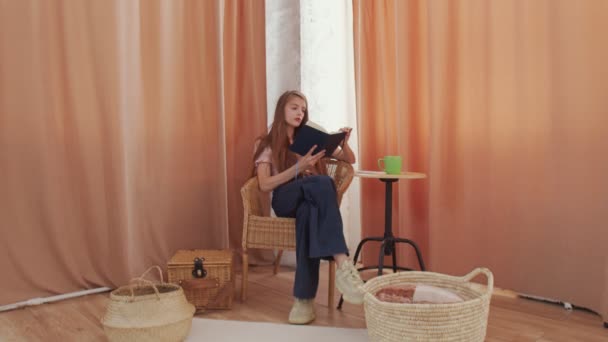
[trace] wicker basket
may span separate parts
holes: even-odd
[[[190,303],[194,304],[197,310],[201,311],[205,309],[227,309],[231,308],[234,294],[234,283],[233,250],[181,250],[177,251],[168,263],[168,281],[182,287],[187,298]]]
[[[193,305],[187,302],[182,289],[178,285],[163,283],[161,267],[155,266],[146,271],[141,277],[133,279],[129,285],[121,287],[111,292],[110,301],[101,322],[108,340],[112,342],[128,342],[149,341],[164,342],[183,341],[189,334],[195,309]],[[143,279],[151,269],[158,269],[160,276],[160,283],[156,283]]]
[[[364,286],[366,293],[364,297],[364,306],[368,332],[371,341],[465,341],[469,342],[484,341],[486,333],[489,306],[493,288],[493,274],[486,268],[477,268],[467,275],[462,277],[456,277],[437,273],[413,271],[396,273],[377,277],[370,280]],[[457,294],[465,300],[463,302],[447,304],[409,304],[382,302],[373,295],[383,287],[405,284],[425,284],[447,289]],[[469,281],[479,274],[484,274],[487,278],[488,284],[486,289],[481,289]]]

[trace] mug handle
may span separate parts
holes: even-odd
[[[378,159],[378,166],[381,170],[385,171],[385,168],[382,164],[381,166],[381,162],[384,163],[384,159],[383,158],[379,158],[381,159]]]

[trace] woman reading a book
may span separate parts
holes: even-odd
[[[294,217],[296,221],[296,259],[297,263],[293,293],[295,298],[294,304],[289,315],[289,322],[293,324],[306,324],[315,320],[314,299],[318,288],[320,259],[333,259],[337,262],[336,285],[346,301],[356,304],[361,304],[363,300],[362,281],[357,270],[348,258],[348,250],[343,233],[342,221],[337,201],[336,189],[333,181],[327,174],[323,164],[324,150],[313,155],[316,145],[304,155],[295,154],[289,150],[300,128],[308,122],[307,100],[305,96],[297,91],[288,91],[281,96],[277,103],[273,122],[270,131],[257,141],[254,157],[254,171],[257,175],[261,191],[273,191],[272,208],[279,217]],[[332,157],[351,163],[355,163],[355,156],[348,144],[350,128],[342,128],[346,135],[342,148],[336,149]]]

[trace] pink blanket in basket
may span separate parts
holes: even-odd
[[[438,304],[462,302],[463,300],[459,295],[449,290],[433,286],[420,284],[416,285],[412,284],[405,284],[403,285],[388,286],[379,290],[375,295],[378,299],[385,302],[400,303],[433,303]]]

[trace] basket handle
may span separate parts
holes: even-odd
[[[466,282],[469,282],[474,278],[480,274],[484,274],[486,276],[487,280],[487,291],[488,293],[492,293],[494,285],[494,278],[492,273],[489,269],[485,268],[476,268],[468,274],[460,278]]]
[[[131,294],[131,299],[133,299],[135,295],[134,294],[133,286],[134,288],[135,284],[133,283],[139,282],[147,284],[151,286],[154,290],[158,299],[160,300],[160,294],[158,288],[157,288],[155,283],[149,280],[143,278],[153,269],[157,269],[159,273],[160,280],[160,284],[164,282],[161,268],[157,265],[156,265],[149,268],[139,277],[133,278],[130,282],[129,287]]]
[[[158,272],[160,280],[160,283],[164,283],[162,271],[162,269],[157,265],[153,266],[152,266],[145,271],[144,272],[140,277],[134,278],[135,279],[143,279],[152,269],[156,269]]]

